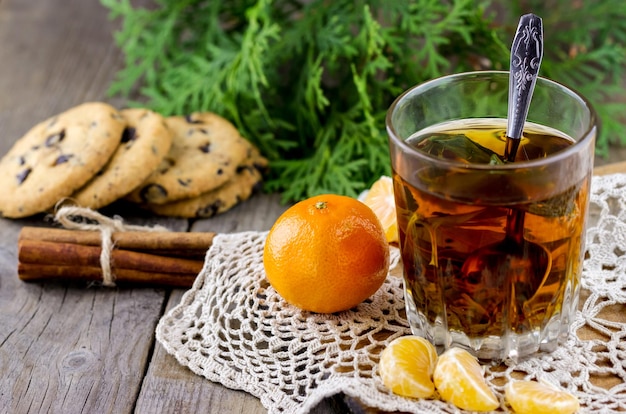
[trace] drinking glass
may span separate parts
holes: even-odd
[[[582,263],[584,258],[586,221],[598,122],[593,108],[583,96],[563,85],[542,77],[538,78],[515,162],[504,162],[509,72],[481,71],[446,76],[412,87],[392,102],[386,118],[403,270],[407,318],[413,333],[429,339],[440,352],[455,345],[466,348],[480,359],[498,361],[507,359],[517,361],[540,352],[551,352],[566,338],[578,304]]]

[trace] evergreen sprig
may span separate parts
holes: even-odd
[[[130,0],[100,0],[113,17],[123,21],[114,38],[125,55],[125,64],[109,90],[166,115],[198,111],[214,111],[231,120],[270,160],[271,172],[265,188],[282,193],[284,201],[293,201],[324,192],[356,195],[381,175],[391,173],[384,122],[387,109],[396,96],[410,86],[447,73],[486,68],[508,69],[508,47],[524,5],[519,1],[518,10],[505,5],[511,15],[496,14],[497,1],[461,0],[390,1],[386,0],[213,0],[157,0],[151,9],[132,6]],[[537,1],[536,11],[544,20],[544,28],[559,25],[559,33],[549,30],[552,54],[544,59],[542,74],[575,86],[595,101],[604,122],[604,137],[598,140],[600,150],[620,136],[626,144],[626,128],[617,115],[626,110],[626,104],[612,101],[611,88],[623,79],[626,16],[611,17],[611,26],[598,22],[583,29],[572,22],[587,16],[609,16],[626,12],[614,3],[612,13],[602,14],[615,0],[587,2],[573,13],[569,1],[554,1],[559,7]],[[565,22],[558,15],[568,16]]]
[[[626,79],[626,9],[622,0],[577,1],[563,0],[527,0],[511,2],[511,7],[503,8],[509,12],[503,17],[503,21],[512,21],[520,14],[530,10],[542,17],[544,29],[544,55],[540,75],[553,79],[573,88],[590,100],[597,112],[601,121],[601,132],[596,145],[596,154],[603,156],[608,155],[610,145],[626,145],[626,102],[624,90]]]

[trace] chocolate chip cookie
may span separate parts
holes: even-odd
[[[169,152],[154,172],[137,188],[130,193],[126,198],[131,201],[138,203],[162,204],[181,199],[194,197],[220,187],[232,178],[236,173],[237,166],[245,159],[250,149],[250,143],[242,137],[234,126],[227,120],[215,114],[207,112],[200,112],[185,116],[172,116],[166,118],[166,123],[174,135],[172,145]]]
[[[267,160],[259,154],[254,147],[248,159],[238,167],[235,176],[230,180],[218,188],[189,199],[184,199],[164,204],[146,204],[142,206],[158,215],[187,218],[208,218],[228,210],[248,198],[262,187],[262,175],[267,167]]]
[[[124,119],[114,107],[102,102],[88,102],[69,109],[36,125],[20,138],[0,161],[0,181],[2,188],[0,195],[0,215],[11,218],[21,218],[49,210],[61,199],[70,195],[83,185],[103,167],[119,145],[125,125]]]
[[[171,146],[173,135],[166,124],[164,117],[157,113],[147,109],[133,108],[120,111],[126,123],[120,144],[109,161],[100,172],[70,197],[80,206],[96,209],[103,207],[124,196],[141,184],[156,168],[168,152]]]

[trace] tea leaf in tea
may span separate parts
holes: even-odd
[[[465,135],[461,134],[450,135],[446,134],[436,134],[423,141],[418,146],[419,149],[429,154],[442,158],[455,160],[467,163],[479,164],[500,165],[505,163],[497,153],[473,141]]]
[[[553,218],[562,217],[568,217],[574,209],[576,205],[574,201],[577,196],[579,195],[581,184],[578,184],[567,189],[567,190],[560,194],[545,200],[530,204],[527,210],[531,213],[543,217],[549,217]]]

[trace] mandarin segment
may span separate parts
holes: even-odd
[[[499,402],[484,377],[484,372],[477,359],[466,350],[454,347],[449,349],[440,356],[434,371],[433,378],[436,388],[442,399],[462,409],[473,411],[492,411],[499,407]]]
[[[508,383],[505,387],[505,399],[511,406],[516,414],[572,414],[579,410],[580,406],[578,399],[573,395],[564,390],[558,388],[552,384],[546,382],[524,381],[514,381]]]
[[[266,276],[271,285],[287,302],[304,310],[320,313],[334,313],[352,308],[375,293],[383,283],[389,271],[389,247],[380,222],[372,210],[360,201],[346,196],[327,194],[309,198],[290,207],[276,221],[269,232],[265,242],[263,259]]]
[[[383,176],[373,183],[373,184],[367,193],[363,201],[367,205],[372,209],[379,219],[384,229],[388,242],[393,243],[398,243],[398,230],[392,179],[388,176]]]
[[[425,339],[417,336],[404,336],[393,340],[382,352],[378,368],[378,372],[384,385],[395,394],[412,398],[430,398],[434,393],[435,389],[432,377],[437,359],[437,354],[433,345]]]

